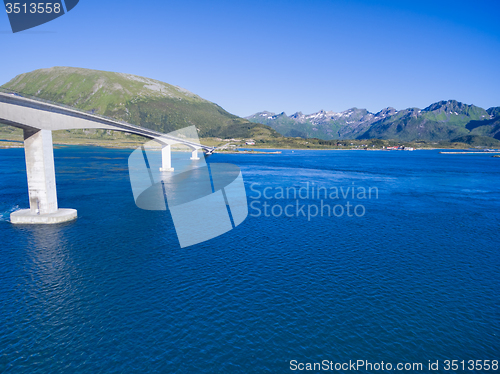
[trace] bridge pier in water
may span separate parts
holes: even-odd
[[[77,218],[77,211],[73,209],[59,209],[58,206],[52,138],[52,130],[24,129],[24,144],[30,208],[13,212],[10,217],[13,224],[53,224],[72,220]]]
[[[174,168],[172,167],[171,154],[171,146],[169,145],[163,145],[162,150],[162,165],[160,169],[161,172],[173,172]]]
[[[192,152],[192,155],[190,159],[193,160],[199,160],[200,158],[198,156],[198,149],[194,149]]]

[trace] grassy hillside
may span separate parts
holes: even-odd
[[[17,76],[2,87],[92,112],[123,120],[131,123],[163,132],[167,132],[193,125],[197,127],[200,137],[255,137],[260,136],[273,137],[280,136],[273,129],[261,124],[255,124],[229,113],[219,106],[200,97],[182,88],[152,79],[127,74],[67,67],[53,67],[53,68],[37,70]],[[105,134],[103,131],[96,134]]]
[[[471,146],[481,146],[492,147],[496,148],[500,147],[500,141],[494,138],[486,136],[472,135],[466,135],[453,139],[452,142],[459,142],[467,144]]]

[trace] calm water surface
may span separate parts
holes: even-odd
[[[29,207],[23,149],[0,150],[0,373],[287,373],[292,359],[301,362],[368,360],[372,362],[423,362],[448,359],[473,360],[500,359],[500,254],[500,160],[487,155],[442,155],[435,151],[395,152],[284,151],[281,155],[213,155],[207,161],[236,163],[243,171],[249,203],[283,207],[297,203],[295,199],[256,199],[260,191],[303,186],[377,188],[379,198],[365,199],[340,198],[323,203],[363,205],[366,213],[361,217],[343,215],[338,217],[260,216],[255,208],[240,226],[218,238],[180,250],[169,212],[143,211],[135,206],[128,178],[127,159],[131,151],[83,147],[66,147],[55,150],[59,207],[78,209],[79,218],[75,222],[51,226],[13,226],[8,222],[10,211]],[[319,206],[321,199],[310,197],[298,203]]]

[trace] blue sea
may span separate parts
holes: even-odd
[[[169,211],[147,211],[136,208],[126,167],[131,150],[68,146],[55,149],[57,187],[60,207],[78,209],[77,221],[50,226],[14,226],[8,221],[11,211],[29,207],[23,149],[0,150],[0,373],[291,373],[295,364],[360,361],[392,363],[394,372],[398,363],[423,363],[423,369],[405,372],[429,372],[428,363],[438,361],[438,372],[494,372],[481,370],[445,370],[445,360],[500,360],[500,159],[485,155],[447,155],[434,151],[287,151],[272,155],[242,154],[215,154],[206,161],[232,163],[241,167],[249,204],[248,217],[238,227],[216,238],[181,250]],[[328,215],[325,203],[337,213]],[[379,372],[361,367],[358,372]],[[278,194],[288,187],[289,196]],[[363,198],[362,190],[373,193]]]

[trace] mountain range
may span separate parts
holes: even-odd
[[[284,112],[277,114],[265,111],[245,118],[250,121],[268,125],[283,135],[290,137],[317,138],[326,140],[337,139],[393,139],[405,141],[424,140],[437,141],[441,140],[454,141],[469,136],[485,136],[500,139],[500,107],[494,107],[486,110],[477,106],[465,104],[454,100],[436,102],[424,109],[410,108],[399,111],[391,107],[386,108],[376,113],[372,113],[364,109],[353,108],[342,112],[324,111],[306,115],[300,112],[287,116]]]

